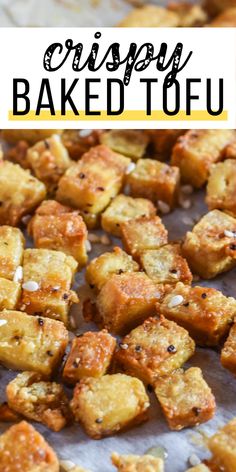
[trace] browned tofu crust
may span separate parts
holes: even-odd
[[[156,303],[157,312],[163,315],[169,319],[175,321],[189,331],[190,335],[199,345],[214,346],[218,345],[220,342],[228,333],[236,312],[236,300],[232,297],[226,297],[219,291],[213,288],[203,287],[198,286],[192,287],[185,285],[180,282],[175,287],[167,293],[162,302]]]
[[[114,360],[115,368],[121,369],[128,374],[139,378],[147,384],[154,385],[158,378],[164,375],[170,374],[174,370],[180,367],[193,355],[195,348],[195,343],[190,337],[185,329],[170,321],[161,316],[160,318],[149,318],[140,326],[131,331],[128,335],[124,337],[119,345],[119,350],[115,353]]]
[[[116,340],[105,330],[98,332],[87,332],[73,339],[70,353],[66,361],[63,372],[63,378],[66,382],[74,384],[80,380],[87,377],[100,377],[106,373],[110,365],[116,345]]]
[[[165,8],[159,6],[151,5],[144,5],[138,8],[134,8],[117,26],[124,27],[175,27],[179,25],[179,19],[178,15],[173,12],[169,11]]]
[[[6,152],[6,158],[14,163],[19,164],[22,168],[27,169],[29,168],[29,164],[26,159],[27,151],[29,147],[29,145],[26,141],[22,140],[18,142]]]
[[[236,374],[236,324],[234,323],[230,330],[229,335],[227,339],[221,352],[221,362],[223,366],[229,370],[234,374]]]
[[[144,387],[141,381],[123,374],[115,374],[113,375],[108,375],[98,378],[89,378],[81,380],[75,387],[74,394],[71,405],[76,421],[80,422],[88,435],[94,439],[99,439],[103,437],[109,436],[119,431],[141,423],[147,419],[147,414],[150,403]]]
[[[129,157],[134,161],[142,157],[145,153],[149,140],[148,136],[144,131],[140,130],[118,130],[114,129],[103,133],[100,137],[100,142],[105,145],[109,147],[114,151]]]
[[[95,146],[99,144],[99,138],[103,131],[104,130],[63,130],[62,137],[62,142],[68,151],[71,159],[78,161],[84,153],[88,152],[90,148]]]
[[[164,130],[159,130],[154,129],[154,130],[150,129],[145,131],[148,136],[149,136],[151,147],[155,154],[155,156],[158,160],[162,161],[170,157],[172,148],[176,142],[178,137],[185,133],[185,130],[170,130],[172,129]]]
[[[229,8],[234,7],[236,6],[236,0],[204,0],[203,5],[206,9],[211,15],[215,15]]]
[[[198,26],[198,27],[203,25],[207,22],[208,16],[206,12],[201,5],[197,4],[192,4],[186,1],[174,1],[167,5],[169,10],[174,12],[179,15],[179,27],[194,27]],[[172,131],[178,131],[177,129]]]
[[[117,468],[118,472],[164,472],[164,464],[162,459],[148,454],[143,455],[145,456],[129,455],[120,455],[116,453],[112,453],[111,458],[113,465]]]
[[[225,426],[215,433],[208,441],[208,446],[213,456],[212,462],[214,466],[219,467],[219,470],[224,470],[228,472],[234,472],[236,469],[236,418],[231,419]],[[210,463],[211,466],[211,460]]]
[[[236,160],[232,159],[228,159],[223,162],[216,164],[211,170],[207,186],[207,192],[206,201],[210,210],[219,209],[227,212],[231,214],[235,217],[236,215],[236,196],[235,192],[236,186]]]
[[[11,409],[7,403],[8,402],[3,402],[5,403],[0,404],[0,422],[6,423],[10,422],[14,423],[18,422],[21,418],[21,416],[13,410]]]
[[[17,267],[22,265],[24,248],[25,240],[22,233],[18,228],[14,228],[10,226],[6,226],[2,225],[4,226],[0,226],[0,277],[13,281],[14,277]]]
[[[208,26],[213,27],[236,27],[236,2],[233,7],[225,10],[212,20]]]
[[[37,432],[35,428],[25,421],[23,421],[9,428],[5,433],[0,436],[0,468],[1,472],[19,472],[19,470],[26,472],[59,472],[59,462],[57,456],[53,450],[44,439],[42,435]]]
[[[216,406],[214,396],[206,382],[203,378],[201,369],[197,367],[193,367],[185,371],[182,368],[176,371],[167,376],[159,378],[155,384],[155,393],[160,404],[169,426],[173,430],[180,430],[186,427],[195,426],[208,421],[214,416]]]

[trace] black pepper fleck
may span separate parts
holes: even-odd
[[[95,285],[93,284],[89,284],[90,288],[93,289],[94,289]]]
[[[136,345],[138,346],[135,346],[135,351],[137,352],[141,352],[142,351],[142,347],[140,345]]]
[[[175,353],[177,350],[175,346],[174,345],[170,345],[167,347],[167,351],[171,353]]]
[[[79,364],[75,361],[73,363],[73,367],[76,368],[77,368]]]
[[[184,307],[188,307],[189,306],[189,302],[187,302],[183,304]]]
[[[50,149],[50,146],[47,140],[45,140],[44,143],[46,149]]]
[[[177,273],[177,270],[175,269],[170,269],[170,271],[168,272],[175,274]]]
[[[46,353],[49,357],[53,357],[53,354],[49,349]]]
[[[97,186],[97,190],[104,191],[105,190],[104,187],[100,187],[102,186],[98,187]]]
[[[45,325],[44,324],[44,320],[42,318],[38,318],[38,324],[41,326]]]
[[[121,269],[119,269],[117,273],[120,275],[121,274],[125,272]]]
[[[196,416],[200,416],[199,415],[201,412],[201,408],[195,407],[193,407],[192,410]]]
[[[104,421],[103,420],[102,418],[98,418],[94,421],[98,424],[100,424]]]
[[[64,295],[63,293],[63,299],[66,300],[69,298],[69,295],[65,293]]]
[[[147,387],[147,389],[150,393],[153,392],[153,388],[151,384],[148,384]]]
[[[231,250],[236,250],[236,244],[231,244],[230,247]]]
[[[85,178],[85,174],[81,172],[79,175],[79,178],[84,179]]]
[[[206,293],[202,293],[201,295],[202,299],[206,299],[207,298],[207,294]]]

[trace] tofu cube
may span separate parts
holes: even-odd
[[[109,147],[114,151],[129,157],[134,161],[135,161],[142,157],[145,153],[149,140],[148,135],[141,130],[135,130],[123,129],[121,130],[115,129],[103,133],[100,137],[101,143]]]
[[[197,188],[202,187],[207,181],[212,164],[220,160],[222,151],[226,145],[230,143],[235,137],[235,131],[231,130],[220,130],[190,130],[180,137],[173,149],[171,160],[172,165],[179,167],[181,175],[182,181],[192,185]]]
[[[96,303],[98,324],[116,334],[124,334],[142,322],[147,318],[155,313],[155,305],[162,295],[162,288],[157,286],[143,273],[135,272],[118,275],[113,275],[103,286],[97,298]]]
[[[22,216],[29,213],[37,207],[46,196],[46,189],[44,184],[34,177],[27,171],[23,169],[18,165],[7,161],[0,161],[0,225],[7,225],[16,226],[21,220]]]
[[[73,339],[72,346],[63,371],[63,378],[67,383],[75,384],[85,377],[100,377],[106,374],[111,362],[116,345],[116,340],[105,330],[98,332],[87,332]]]
[[[145,454],[144,456],[130,455],[120,455],[116,453],[112,453],[111,457],[113,465],[117,468],[118,472],[140,472],[138,471],[147,472],[164,472],[164,464],[162,459],[151,455]]]
[[[0,404],[0,422],[5,423],[11,422],[14,423],[20,421],[21,417],[20,415],[11,409],[10,408],[7,403],[8,402],[4,402]]]
[[[148,198],[156,204],[158,201],[165,202],[172,209],[176,204],[179,190],[180,174],[178,167],[172,167],[166,164],[153,159],[139,159],[134,170],[127,175],[127,182],[130,187],[130,192],[133,197],[141,197]]]
[[[63,144],[67,149],[71,159],[75,160],[79,160],[83,154],[87,152],[90,148],[95,146],[99,144],[99,138],[103,131],[104,130],[90,130],[92,129],[84,130],[80,130],[76,129],[76,130],[71,129],[69,130],[63,130],[61,139]]]
[[[54,134],[60,134],[62,130],[46,129],[5,129],[1,131],[1,138],[11,144],[15,144],[19,141],[23,140],[27,142],[32,145],[40,141],[48,138]]]
[[[141,265],[146,273],[155,283],[175,285],[178,282],[182,282],[185,284],[191,284],[192,280],[192,275],[187,262],[185,258],[182,257],[181,252],[180,244],[176,243],[172,243],[163,246],[157,249],[153,249],[145,250],[140,257]]]
[[[114,434],[125,428],[131,427],[141,423],[147,419],[147,414],[150,404],[144,386],[140,380],[121,374],[115,374],[113,375],[106,375],[100,378],[89,378],[81,380],[75,387],[74,394],[71,405],[76,421],[79,421],[88,435],[94,439],[100,439]]]
[[[160,404],[169,426],[173,430],[180,430],[186,427],[192,427],[208,421],[214,416],[216,406],[215,403],[215,399],[209,387],[203,378],[201,369],[197,367],[193,367],[185,371],[183,369],[179,369],[167,376],[158,379],[155,385],[155,393]]]
[[[29,146],[29,144],[25,141],[20,141],[18,142],[6,152],[6,159],[16,164],[19,164],[22,168],[27,169],[29,169],[29,164],[26,157]]]
[[[155,216],[151,217],[145,216],[141,216],[141,217],[134,219],[128,221],[121,224],[121,232],[122,242],[125,249],[135,260],[140,261],[142,254],[147,251],[151,249],[155,249],[160,247],[168,242],[168,233],[159,216]]]
[[[168,293],[167,293],[161,303],[156,304],[158,313],[163,315],[167,318],[174,321],[189,331],[191,337],[200,345],[213,346],[217,346],[224,337],[228,333],[236,312],[236,301],[234,298],[225,296],[219,291],[213,288],[196,286],[191,287],[180,282]]]
[[[45,318],[29,316],[24,312],[5,310],[0,313],[0,363],[9,368],[15,370],[26,370],[38,372],[45,376],[49,377],[55,370],[61,361],[68,343],[68,333],[62,322]]]
[[[39,422],[45,425],[54,431],[60,431],[71,419],[71,415],[69,407],[69,401],[64,392],[62,385],[52,382],[44,381],[42,375],[38,373],[26,371],[17,375],[6,387],[6,393],[8,404],[12,409],[21,415],[31,420]]]
[[[226,159],[236,159],[236,140],[234,140],[224,148],[222,152],[221,157],[223,160]]]
[[[35,314],[63,321],[67,326],[68,322],[68,314],[70,307],[73,302],[78,303],[77,295],[70,289],[77,266],[77,263],[72,256],[68,256],[61,252],[44,249],[28,249],[24,251],[23,272],[23,279],[21,305],[21,309],[31,315]]]
[[[78,263],[80,268],[86,265],[87,260],[86,243],[88,232],[83,219],[76,210],[73,210],[53,200],[46,200],[39,206],[30,222],[28,226],[28,232],[32,237],[36,248],[48,249],[61,251],[70,256],[73,256]]]
[[[117,237],[121,237],[121,224],[126,221],[142,216],[146,216],[151,217],[156,215],[156,209],[150,200],[142,198],[134,198],[121,194],[114,199],[102,215],[101,222],[102,228],[109,233]]]
[[[207,195],[206,200],[209,210],[218,209],[231,213],[235,218],[236,214],[236,197],[235,193],[236,183],[236,160],[232,159],[228,159],[223,162],[221,162],[212,167],[207,187]]]
[[[159,6],[149,5],[144,5],[143,7],[137,8],[132,9],[130,13],[120,22],[118,26],[123,27],[175,27],[179,25],[179,20],[178,15],[170,11],[165,8]]]
[[[168,375],[174,370],[180,367],[194,354],[195,344],[186,330],[175,323],[164,318],[149,318],[144,323],[133,330],[126,336],[122,340],[119,344],[119,350],[115,353],[114,362],[116,368],[120,369],[126,373],[140,379],[146,384],[154,385],[158,378],[164,375]]]
[[[168,5],[168,10],[177,13],[179,17],[179,26],[184,27],[197,27],[202,26],[208,21],[208,16],[206,12],[202,6],[197,4],[192,4],[185,2],[174,2]],[[177,130],[172,130],[175,131]]]
[[[28,164],[34,175],[46,185],[48,192],[52,194],[56,189],[58,182],[61,177],[70,166],[72,162],[69,157],[67,150],[62,143],[59,135],[55,134],[48,138],[38,142],[32,147],[28,149],[26,157]]]
[[[234,374],[236,374],[236,324],[234,323],[230,330],[229,335],[225,342],[224,346],[221,352],[221,362],[223,366]]]
[[[98,257],[92,260],[86,268],[86,280],[91,288],[95,288],[99,291],[108,280],[115,274],[120,275],[127,272],[137,272],[139,268],[138,264],[134,261],[133,261],[132,257],[118,247],[114,247],[112,252],[106,252],[102,254]]]
[[[218,15],[212,20],[208,26],[213,27],[235,27],[236,25],[236,13],[235,2],[233,2],[232,7],[233,8],[228,8]]]
[[[229,215],[218,210],[212,210],[212,211],[203,216],[200,220],[194,227],[191,232],[187,232],[183,246],[183,254],[186,258],[193,272],[198,274],[203,278],[210,279],[221,273],[229,270],[236,266],[236,246],[235,242],[236,226],[236,219]]]
[[[230,421],[221,429],[208,440],[208,447],[213,455],[213,463],[222,469],[228,472],[235,472],[236,468],[236,418],[234,418]]]
[[[41,434],[37,432],[35,428],[26,421],[21,421],[21,422],[12,426],[0,436],[0,463],[2,472],[4,471],[15,472],[17,469],[25,472],[59,472],[59,461],[54,451],[45,440]]]
[[[21,295],[21,284],[17,282],[10,281],[6,279],[2,278],[0,278],[0,311],[7,309],[12,310],[16,309],[20,299]]]
[[[24,248],[25,241],[22,232],[18,228],[14,228],[10,226],[0,226],[0,277],[13,281],[15,273],[18,267],[22,265]]]
[[[159,129],[152,129],[146,130],[146,134],[147,134],[150,140],[151,148],[155,154],[155,158],[161,161],[168,159],[170,157],[172,149],[178,137],[185,133],[185,130],[175,130],[169,129],[165,130]]]
[[[78,163],[69,168],[59,182],[57,194],[57,198],[60,202],[65,204],[93,214],[97,214],[101,213],[122,188],[124,177],[130,161],[127,157],[115,153],[105,146],[101,145],[92,148],[82,157]]]

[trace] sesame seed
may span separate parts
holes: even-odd
[[[92,248],[91,244],[89,240],[86,240],[85,243],[85,247],[87,252],[89,252],[93,249]]]
[[[60,460],[60,465],[62,469],[66,472],[68,472],[76,466],[76,464],[69,460],[62,460],[61,462]]]
[[[89,242],[95,243],[99,243],[100,242],[100,238],[97,234],[91,233],[90,234],[89,232],[88,237]]]
[[[200,464],[201,462],[201,461],[196,454],[193,454],[189,457],[188,461],[191,467],[192,466],[194,467]]]
[[[27,225],[29,222],[31,218],[31,215],[27,215],[23,216],[21,220],[24,225]]]
[[[181,192],[186,195],[189,195],[193,193],[193,187],[190,185],[186,184],[186,185],[181,186]]]
[[[168,308],[173,308],[179,305],[183,302],[184,298],[183,299],[182,295],[177,295],[173,297],[172,297],[169,303],[168,304]]]
[[[33,281],[28,281],[24,283],[23,282],[22,288],[27,291],[32,292],[34,292],[38,290],[39,288],[39,284],[37,282]]]
[[[179,205],[184,209],[189,209],[191,207],[192,203],[190,199],[187,199],[182,195],[180,193],[179,197],[178,202],[179,200]]]
[[[234,231],[224,230],[224,235],[227,237],[232,238],[236,238],[236,231]]]
[[[23,278],[23,268],[22,266],[18,266],[16,269],[16,270],[13,277],[13,282],[20,282]]]
[[[119,346],[120,348],[125,350],[128,349],[129,345],[128,347],[128,344],[123,343],[119,343]]]
[[[0,327],[6,325],[7,324],[7,320],[2,319],[1,321],[0,319]]]
[[[159,200],[157,201],[157,205],[160,211],[164,214],[166,214],[170,212],[170,207],[166,202]]]
[[[101,236],[101,242],[103,245],[107,245],[111,244],[111,239],[110,241],[109,237],[105,234]]]
[[[185,216],[182,218],[182,221],[185,225],[190,226],[192,226],[194,223],[194,221],[191,217]]]
[[[129,174],[135,169],[136,165],[132,162],[128,165],[126,172],[126,174]]]
[[[79,136],[83,138],[83,137],[87,137],[88,136],[92,133],[92,130],[90,129],[84,129],[79,131]]]

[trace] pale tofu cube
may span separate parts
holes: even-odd
[[[1,278],[0,279],[0,311],[7,309],[12,310],[16,309],[20,299],[21,295],[21,285],[20,283],[11,281],[7,279]]]
[[[212,167],[207,186],[207,195],[206,200],[209,210],[218,209],[232,214],[235,218],[236,214],[236,197],[235,193],[236,185],[236,160],[232,159],[228,159],[223,162],[221,162]]]

